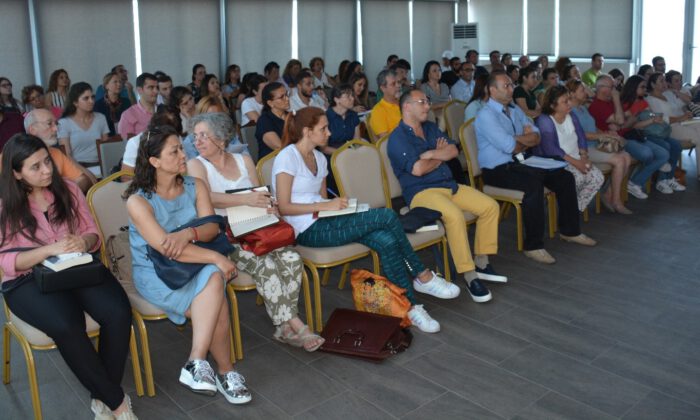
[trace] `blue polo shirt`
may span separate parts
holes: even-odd
[[[502,164],[513,162],[512,153],[516,145],[515,136],[523,135],[525,126],[529,125],[533,131],[539,133],[539,129],[527,117],[521,109],[511,103],[507,106],[509,115],[506,114],[504,106],[493,99],[489,99],[485,105],[478,113],[474,122],[478,151],[478,161],[481,168],[492,169]]]
[[[435,123],[427,122],[422,123],[425,139],[418,137],[412,128],[401,121],[397,127],[390,135],[387,146],[387,151],[394,173],[398,179],[402,189],[404,198],[409,205],[416,194],[430,188],[450,188],[455,194],[458,187],[449,168],[445,162],[432,171],[422,176],[412,176],[413,165],[420,159],[421,154],[427,151],[436,149],[438,138],[447,138],[451,145],[456,143],[449,139],[446,134],[441,131]]]
[[[326,110],[326,114],[329,125],[329,129],[331,135],[328,141],[328,146],[339,148],[346,142],[354,139],[355,129],[360,123],[357,113],[351,110],[347,111],[344,118],[339,115],[330,107]]]

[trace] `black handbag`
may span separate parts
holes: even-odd
[[[153,265],[157,275],[171,290],[176,290],[187,284],[207,264],[201,263],[186,263],[167,258],[149,245],[147,248],[147,254]],[[197,241],[193,244],[200,247],[218,252],[224,255],[230,254],[234,249],[225,234],[226,220],[218,214],[195,219],[172,230],[170,233],[201,226],[210,223],[215,223],[219,225],[219,232],[215,238],[208,242]]]
[[[23,275],[10,281],[8,285],[3,285],[2,292],[6,293],[33,279],[35,280],[41,293],[48,293],[98,285],[102,283],[108,270],[102,263],[98,254],[93,254],[93,260],[88,263],[71,267],[60,271],[55,271],[39,263],[32,268],[32,272]],[[37,247],[24,247],[22,248],[14,248],[2,251],[1,253],[29,251]]]
[[[402,225],[404,232],[411,233],[415,233],[420,228],[427,225],[433,224],[442,217],[442,213],[438,211],[423,207],[415,207],[405,214],[400,216],[399,219]]]

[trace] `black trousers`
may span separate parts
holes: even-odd
[[[40,330],[53,339],[60,353],[69,367],[86,389],[90,390],[91,398],[102,400],[110,409],[115,410],[123,402],[124,394],[121,385],[129,346],[131,319],[131,311],[128,299],[122,287],[109,271],[105,269],[105,279],[100,285],[50,293],[41,293],[34,279],[25,282],[5,294],[5,299],[11,311],[22,320]],[[85,320],[84,311],[100,324],[99,348],[97,352],[85,331]]]
[[[552,170],[544,170],[517,163],[506,163],[491,169],[482,168],[484,182],[489,185],[523,191],[524,195],[522,204],[523,222],[525,231],[524,250],[532,250],[544,248],[544,190],[545,186],[556,194],[558,209],[558,221],[561,234],[569,236],[575,236],[580,234],[580,225],[575,182],[573,175],[564,169]]]

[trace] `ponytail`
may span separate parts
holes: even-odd
[[[288,113],[285,120],[282,139],[282,149],[288,145],[297,143],[303,136],[303,129],[306,128],[313,129],[319,122],[321,117],[325,116],[325,112],[322,109],[314,107],[308,107]]]

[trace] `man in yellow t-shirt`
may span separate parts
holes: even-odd
[[[63,178],[67,178],[76,183],[84,193],[97,181],[95,176],[88,170],[63,153],[61,150],[54,146],[58,145],[57,132],[57,123],[54,116],[50,111],[43,109],[35,109],[27,114],[24,121],[25,131],[29,134],[33,135],[44,141],[47,146],[56,168]]]
[[[401,114],[399,106],[400,87],[397,78],[396,72],[392,70],[382,70],[377,77],[377,84],[383,95],[382,99],[373,107],[370,115],[369,122],[370,127],[378,139],[388,134],[397,127],[401,119]]]

